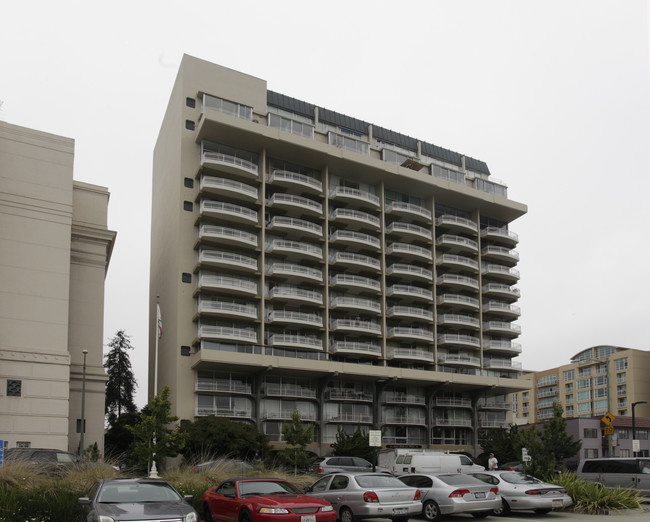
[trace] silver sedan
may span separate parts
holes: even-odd
[[[515,510],[519,511],[530,510],[540,514],[548,513],[553,509],[565,508],[572,504],[572,499],[562,487],[544,482],[536,478],[521,472],[502,470],[473,473],[471,475],[487,483],[498,487],[502,500],[502,508],[493,512],[498,515],[504,515]]]
[[[352,522],[359,519],[368,518],[389,518],[396,522],[406,522],[407,519],[420,513],[422,509],[421,496],[419,489],[407,486],[394,476],[380,473],[334,473],[325,476],[303,491],[307,494],[322,498],[330,502],[337,513],[340,522]]]
[[[404,484],[417,488],[421,491],[423,504],[422,515],[428,522],[437,521],[442,515],[462,513],[470,513],[476,518],[483,518],[502,507],[502,503],[498,487],[484,482],[466,474],[452,473],[454,474],[409,474],[398,477]]]

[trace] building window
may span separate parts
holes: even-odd
[[[627,357],[615,360],[615,370],[618,371],[627,370],[628,368],[628,359]]]
[[[189,273],[182,273],[182,282],[185,283],[191,283],[192,281],[192,275]]]
[[[579,389],[583,389],[590,388],[591,386],[591,379],[587,378],[585,379],[578,380],[577,384],[577,388]]]
[[[583,401],[590,400],[591,398],[591,390],[588,390],[584,391],[578,392],[577,399],[579,401]]]
[[[620,452],[620,456],[624,458],[627,458],[631,456],[630,454],[630,450],[628,449],[621,449]]]
[[[625,395],[627,394],[627,390],[626,385],[622,385],[617,387],[617,395],[622,396],[620,395]]]
[[[183,204],[183,209],[186,211],[193,211],[193,203],[189,201],[184,201]]]
[[[81,419],[77,419],[76,422],[76,431],[77,433],[81,433],[81,428],[82,422],[81,424]],[[84,433],[86,432],[85,428],[86,424],[86,419],[84,419],[84,424],[83,422],[84,428]]]
[[[194,186],[194,181],[192,178],[186,177],[184,179],[184,187],[189,188],[193,188]]]
[[[529,399],[529,392],[524,392],[522,395],[522,401],[528,401]]]
[[[594,389],[594,398],[603,398],[608,396],[608,392],[607,388],[596,388],[598,389]]]
[[[589,367],[585,368],[583,368],[579,370],[578,378],[590,377],[591,375],[591,368]]]
[[[604,386],[608,384],[608,381],[606,376],[597,376],[599,377],[594,377],[594,386]]]
[[[203,105],[204,109],[210,109],[225,113],[246,120],[252,120],[252,107],[243,105],[217,97],[206,94],[204,94],[203,101]]]
[[[573,369],[569,370],[564,371],[564,379],[565,381],[569,381],[574,380],[575,376],[575,370]]]
[[[626,409],[621,409],[623,410],[619,410],[618,415],[621,416],[627,416],[628,414],[628,410]]]
[[[618,398],[617,406],[620,408],[628,406],[627,405],[627,398]]]
[[[196,100],[195,99],[190,97],[186,97],[186,106],[191,108],[195,108],[196,104]]]
[[[594,413],[602,411],[604,412],[607,411],[608,407],[608,403],[607,399],[600,399],[602,400],[598,400],[594,401]]]
[[[579,403],[578,406],[578,413],[583,413],[590,412],[591,410],[591,404],[590,402],[586,402],[584,403]]]
[[[190,356],[191,348],[190,346],[181,346],[181,356]]]
[[[185,123],[185,128],[192,131],[195,130],[195,122],[190,120],[186,120]]]
[[[569,416],[574,414],[574,406],[572,405],[570,406],[566,406],[566,410],[565,412],[566,416]]]
[[[596,428],[584,428],[584,438],[598,438],[598,431],[600,431]]]
[[[22,380],[16,380],[8,379],[7,382],[6,395],[9,397],[21,397],[22,393]]]
[[[29,441],[17,441],[16,444],[16,448],[30,448],[31,446],[31,442]]]
[[[573,383],[567,383],[569,384],[565,384],[565,393],[569,393],[573,392]]]
[[[630,430],[629,430],[625,428],[618,428],[616,431],[619,439],[630,439]]]
[[[566,394],[565,402],[568,404],[572,404],[574,400],[574,395],[572,394],[568,394],[567,396]]]
[[[585,448],[584,453],[585,458],[597,458],[598,456],[598,450],[596,449],[589,449]]]
[[[626,373],[619,373],[621,374],[617,374],[617,383],[625,383],[626,381]]]

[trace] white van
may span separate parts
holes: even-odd
[[[397,474],[408,473],[472,473],[486,470],[483,466],[477,465],[466,455],[441,453],[437,454],[417,453],[399,455],[396,459],[393,468],[393,472]]]
[[[578,467],[576,475],[578,479],[585,480],[598,483],[608,488],[613,488],[620,487],[626,489],[632,489],[640,491],[643,496],[650,496],[650,458],[618,457],[620,458],[594,458],[582,460]]]

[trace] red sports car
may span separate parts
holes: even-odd
[[[209,489],[203,494],[202,502],[203,522],[335,522],[338,516],[328,501],[315,497],[306,495],[286,480],[273,478],[245,478],[226,480],[218,486]]]

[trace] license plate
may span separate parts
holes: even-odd
[[[407,511],[407,509],[405,508],[394,508],[393,511],[394,514],[405,514]]]
[[[563,503],[562,499],[553,499],[552,502],[552,507],[562,507]]]
[[[485,497],[485,492],[476,492],[475,494],[475,498],[479,499],[484,499]]]
[[[316,516],[314,515],[302,515],[301,518],[301,522],[316,522]]]

